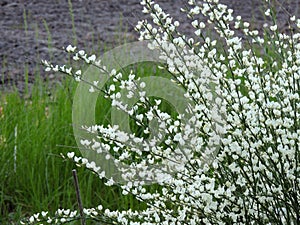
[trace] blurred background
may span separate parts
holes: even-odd
[[[54,75],[45,74],[41,69],[40,64],[40,59],[47,59],[56,62],[63,62],[65,57],[61,47],[71,44],[75,45],[90,52],[95,52],[99,54],[105,47],[119,44],[125,41],[132,41],[137,39],[138,35],[134,30],[137,21],[146,17],[141,13],[142,7],[137,0],[54,0],[50,1],[46,0],[20,0],[14,1],[0,0],[0,85],[2,90],[14,86],[22,92],[27,78],[30,84],[38,73],[41,76],[45,79],[56,79]],[[247,21],[254,21],[254,26],[261,27],[264,22],[264,18],[261,7],[264,1],[258,0],[240,1],[242,0],[221,0],[219,1],[226,4],[235,11],[234,15],[240,15]],[[180,8],[185,6],[187,1],[181,0],[157,0],[163,9],[182,24],[181,29],[186,32],[190,31],[189,21],[184,14],[180,12]],[[300,0],[272,0],[278,8],[278,18],[281,30],[287,25],[288,13],[298,16]]]

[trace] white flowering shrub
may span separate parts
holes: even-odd
[[[107,160],[113,153],[116,166],[123,162],[126,166],[123,171],[121,184],[112,177],[106,177],[103,169],[95,162],[70,152],[67,157],[91,170],[106,181],[106,185],[119,185],[123,190],[124,195],[130,193],[147,205],[147,209],[138,211],[112,211],[101,206],[83,210],[86,218],[113,224],[292,224],[300,224],[300,148],[300,33],[295,32],[300,29],[300,20],[291,16],[289,34],[279,33],[272,9],[267,9],[265,15],[273,21],[261,30],[252,30],[250,24],[242,21],[241,16],[233,17],[233,11],[215,0],[205,0],[198,4],[192,0],[188,1],[189,8],[183,10],[188,15],[195,30],[195,37],[188,37],[179,32],[180,24],[163,11],[157,4],[149,0],[142,0],[143,11],[152,17],[152,23],[145,20],[138,23],[137,28],[140,34],[140,40],[150,41],[149,48],[159,49],[161,58],[166,62],[164,66],[172,76],[172,80],[185,90],[184,96],[189,104],[185,113],[180,113],[175,117],[160,109],[161,99],[150,98],[144,93],[145,85],[133,72],[127,77],[115,70],[107,72],[105,66],[93,56],[89,56],[81,50],[77,52],[75,47],[69,46],[65,50],[74,53],[74,60],[82,60],[97,67],[111,76],[113,83],[103,91],[106,97],[112,101],[112,105],[127,113],[143,130],[143,134],[129,134],[115,125],[110,126],[96,125],[85,128],[87,132],[96,134],[94,140],[82,140],[81,144],[99,154],[107,153]],[[32,216],[22,222],[33,224],[37,223],[60,224],[80,219],[79,212],[61,209],[51,216],[44,212]],[[77,81],[81,81],[81,71],[66,67],[55,66],[45,61],[48,70],[59,71],[74,77]],[[206,24],[213,24],[216,32],[211,38],[205,35]],[[148,191],[147,183],[154,180],[161,186],[157,191]],[[123,96],[128,99],[138,95],[139,102],[130,108]],[[156,121],[158,125],[155,131],[147,128],[151,121]],[[97,81],[89,84],[91,93],[97,89]],[[199,13],[206,17],[207,21],[199,21]]]

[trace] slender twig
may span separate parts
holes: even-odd
[[[79,187],[77,173],[75,169],[73,169],[72,172],[74,180],[74,182],[76,193],[78,205],[80,213],[81,219],[81,225],[86,225],[86,222],[83,210],[83,208],[81,200]]]

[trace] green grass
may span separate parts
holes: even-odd
[[[58,146],[59,145],[74,146],[70,117],[71,103],[69,99],[65,97],[62,89],[56,91],[55,96],[48,96],[44,90],[41,90],[42,86],[35,86],[31,98],[27,99],[22,98],[15,92],[1,96],[2,100],[1,103],[3,110],[1,120],[1,128],[0,133],[1,137],[0,152],[1,156],[0,158],[2,166],[0,176],[1,181],[0,188],[2,197],[0,207],[2,215],[8,215],[12,212],[22,212],[22,214],[47,208],[49,203],[60,205],[69,201],[70,190],[60,195],[62,189],[66,190],[70,189],[72,184],[69,179],[68,168],[71,169],[72,165],[67,162],[61,162],[61,159],[54,155],[67,150]],[[17,134],[15,131],[17,126]]]
[[[0,106],[2,110],[0,117],[0,191],[0,224],[10,224],[27,215],[42,211],[54,211],[58,208],[66,208],[77,209],[77,204],[71,170],[77,168],[80,188],[84,207],[92,207],[99,204],[112,209],[140,208],[142,206],[130,196],[122,196],[119,187],[109,188],[105,187],[102,181],[88,171],[82,168],[78,168],[70,161],[64,161],[59,154],[74,150],[80,156],[73,134],[71,117],[72,111],[72,96],[76,88],[76,83],[68,78],[50,89],[48,85],[37,80],[32,89],[30,97],[21,97],[17,90],[12,92],[0,95]],[[161,75],[166,76],[154,65],[146,63],[139,67],[133,66],[126,68],[124,72],[135,69],[140,76]],[[100,96],[97,106],[98,110],[106,107],[106,112],[99,113],[98,122],[104,124],[109,123],[110,102]]]

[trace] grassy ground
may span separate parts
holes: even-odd
[[[0,206],[2,218],[1,224],[28,214],[42,210],[53,210],[58,207],[69,207],[73,205],[74,191],[71,175],[71,170],[74,166],[69,162],[65,162],[59,157],[59,153],[68,151],[70,147],[75,146],[74,138],[72,134],[71,117],[71,108],[72,100],[69,95],[68,88],[71,92],[75,86],[70,83],[65,82],[65,86],[57,87],[55,91],[49,95],[45,91],[46,87],[41,84],[36,84],[33,91],[32,96],[28,99],[21,98],[17,92],[6,94],[1,94],[1,116],[0,121],[1,125],[0,132],[0,162],[2,166],[0,172]],[[95,186],[102,186],[99,181],[82,170],[79,173],[81,178],[80,181],[81,186],[87,188],[87,192],[84,196],[85,202],[90,201],[95,197],[91,189]]]
[[[17,90],[9,93],[0,93],[0,165],[0,224],[12,224],[27,215],[42,211],[54,211],[58,208],[77,208],[76,197],[71,170],[76,167],[71,161],[64,161],[59,154],[74,150],[79,155],[73,134],[71,117],[72,111],[72,96],[76,88],[76,84],[73,80],[65,79],[62,83],[57,85],[49,91],[49,84],[37,80],[33,87],[30,97],[21,97]],[[141,207],[130,197],[122,197],[119,188],[106,188],[101,180],[86,170],[78,168],[78,174],[84,207],[90,207],[100,204],[111,209],[115,208],[124,209]],[[139,67],[130,67],[125,70],[135,69],[141,76],[157,75],[163,75],[155,66],[146,64]],[[109,107],[110,103],[99,98],[98,107]],[[107,116],[103,115],[98,119],[101,124]]]

